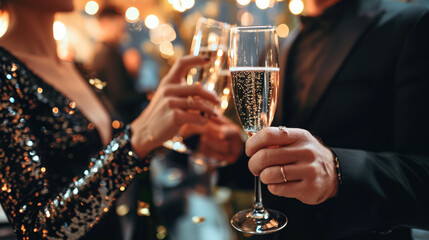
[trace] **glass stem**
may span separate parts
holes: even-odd
[[[264,208],[262,200],[261,183],[259,176],[256,176],[255,178],[254,193],[254,200],[252,212],[250,215],[251,218],[258,219],[267,219],[269,216],[268,210],[267,212],[265,208]]]

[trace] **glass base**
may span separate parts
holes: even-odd
[[[268,217],[261,219],[256,219],[249,216],[252,214],[253,209],[247,209],[239,212],[234,215],[231,219],[231,225],[237,230],[241,232],[250,234],[261,235],[276,232],[284,228],[287,224],[288,220],[286,216],[282,213],[276,210],[266,209],[268,213]]]
[[[188,149],[188,148],[182,141],[178,140],[177,140],[173,138],[173,139],[165,141],[163,144],[163,146],[167,148],[175,151],[181,153],[186,153],[188,154],[192,152]]]

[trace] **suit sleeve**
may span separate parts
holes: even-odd
[[[399,58],[395,74],[394,132],[395,152],[370,152],[362,150],[340,149],[333,149],[339,158],[343,177],[343,183],[340,187],[338,196],[325,202],[332,221],[331,231],[334,235],[341,236],[366,232],[388,232],[397,227],[403,226],[429,229],[429,145],[429,76],[429,14],[425,11],[410,31]]]

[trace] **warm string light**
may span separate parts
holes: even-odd
[[[90,1],[86,3],[85,8],[85,12],[90,15],[94,15],[98,12],[99,8],[99,4],[97,2],[93,1]]]
[[[167,41],[171,42],[174,41],[176,38],[176,33],[172,26],[168,24],[162,24],[157,27],[153,29],[151,29],[149,33],[150,39],[151,42],[158,45],[162,43],[160,42]]]
[[[174,54],[174,49],[172,43],[168,41],[164,41],[159,45],[159,49],[162,55],[166,56],[170,57],[168,56],[173,56]]]
[[[139,10],[135,7],[130,7],[126,10],[125,17],[126,15],[126,20],[131,23],[137,22],[139,19],[140,14]]]
[[[168,59],[172,58],[176,53],[176,52],[172,43],[176,38],[176,33],[174,29],[171,25],[167,24],[162,24],[158,26],[152,29],[151,28],[149,33],[150,39],[150,41],[154,44],[159,45],[158,49],[160,53],[163,58]]]
[[[187,10],[191,9],[195,4],[195,0],[168,0],[168,1],[172,6],[174,10],[181,12],[185,12]]]
[[[276,31],[279,37],[284,38],[286,38],[289,34],[289,27],[285,24],[280,24],[276,29]]]
[[[254,19],[253,15],[249,12],[248,13],[247,11],[243,13],[240,18],[240,21],[243,26],[248,26],[253,24],[254,20]]]
[[[264,10],[270,7],[273,7],[276,1],[279,2],[284,0],[254,0],[255,2],[255,4],[259,9]],[[252,0],[236,0],[237,4],[240,6],[245,6],[249,5]]]
[[[251,1],[252,0],[237,0],[237,3],[242,6],[244,6],[248,5]]]
[[[159,26],[159,19],[156,15],[150,14],[152,15],[148,15],[145,19],[145,24],[147,28],[152,29],[153,29]]]
[[[66,27],[63,23],[59,21],[55,21],[53,25],[53,29],[54,37],[55,40],[59,41],[64,39],[67,33],[67,31]]]
[[[0,37],[2,37],[6,32],[8,28],[9,24],[9,15],[7,11],[0,11]]]
[[[297,15],[301,14],[303,12],[304,8],[304,4],[302,0],[291,0],[289,3],[289,9],[292,14]]]
[[[262,10],[267,9],[270,5],[270,0],[255,0],[255,3],[258,8]]]

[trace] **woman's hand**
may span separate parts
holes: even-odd
[[[213,108],[213,104],[218,104],[218,99],[215,94],[206,90],[199,84],[195,84],[191,86],[182,83],[185,76],[190,68],[204,64],[208,61],[200,57],[190,56],[185,56],[178,60],[173,66],[167,75],[163,78],[149,105],[130,125],[132,133],[131,142],[133,149],[137,154],[141,158],[145,156],[152,150],[157,147],[161,146],[163,142],[173,137],[184,123],[190,123],[200,125],[206,124],[211,117],[216,115]]]
[[[319,204],[336,195],[338,186],[334,161],[332,152],[306,130],[294,128],[276,127],[271,127],[262,130],[250,138],[246,144],[246,154],[251,157],[248,164],[250,170],[255,176],[259,175],[262,182],[268,185],[269,191],[276,195],[291,198],[295,198],[306,204]]]
[[[206,157],[215,159],[222,163],[220,165],[234,163],[238,158],[242,152],[244,145],[241,135],[241,128],[239,127],[230,120],[224,116],[220,116],[220,117],[210,121],[206,124],[202,126],[193,124],[188,124],[184,125],[180,132],[182,136],[200,135],[200,140],[198,150]]]

